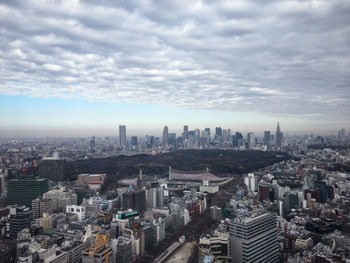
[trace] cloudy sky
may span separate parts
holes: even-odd
[[[189,1],[169,1],[55,0],[0,0],[0,124],[2,136],[15,135],[112,135],[119,124],[126,124],[129,131],[137,133],[161,131],[163,125],[168,125],[170,131],[180,131],[182,125],[187,124],[192,128],[214,127],[220,125],[234,130],[253,131],[274,130],[278,119],[284,132],[315,131],[325,132],[350,127],[350,1],[345,0],[289,1]]]

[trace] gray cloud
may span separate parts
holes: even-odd
[[[350,90],[350,2],[338,0],[328,1],[105,1],[29,1],[0,1],[0,94],[46,97],[81,98],[89,100],[158,104],[171,108],[208,109],[264,113],[283,116],[307,116],[311,118],[349,120]]]

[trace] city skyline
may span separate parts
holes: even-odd
[[[137,135],[144,130],[161,133],[165,124],[172,130],[185,124],[199,128],[221,126],[237,130],[258,132],[273,129],[277,121],[283,123],[284,130],[290,133],[334,133],[341,128],[349,130],[350,117],[348,113],[350,104],[349,75],[350,64],[349,39],[350,2],[341,0],[327,1],[272,1],[220,1],[213,3],[201,1],[182,2],[164,1],[160,4],[153,2],[133,1],[114,3],[107,1],[61,1],[48,3],[44,1],[8,1],[0,4],[0,29],[2,40],[0,46],[0,137],[21,136],[111,136],[115,134],[115,123],[124,123]]]

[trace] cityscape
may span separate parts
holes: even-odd
[[[0,2],[0,263],[350,263],[350,0],[345,0],[185,0],[132,0],[122,1],[100,0],[11,0]]]
[[[256,136],[251,132],[244,134],[219,127],[191,130],[188,125],[183,126],[183,132],[179,137],[165,126],[161,137],[147,135],[143,137],[129,136],[126,125],[119,125],[115,137],[67,138],[17,138],[2,139],[0,144],[1,154],[1,223],[1,262],[174,262],[178,261],[185,262],[347,262],[350,257],[349,184],[350,136],[345,129],[340,129],[337,134],[326,136],[315,135],[285,136],[278,121],[275,131],[263,131],[263,136]]]

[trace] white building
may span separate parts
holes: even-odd
[[[184,225],[187,225],[190,221],[189,211],[186,209],[184,209]]]
[[[244,182],[247,187],[247,188],[249,192],[253,192],[257,191],[258,183],[258,177],[253,173],[249,173],[248,175],[244,177]]]
[[[76,205],[77,203],[77,195],[71,190],[65,190],[63,187],[59,189],[51,190],[43,194],[43,199],[52,199],[52,207],[53,211],[61,210],[62,211],[66,211],[66,206],[69,205]]]
[[[159,220],[153,220],[153,228],[155,232],[155,240],[154,240],[156,244],[159,244],[164,238],[165,240],[165,223],[161,221],[163,220],[160,218],[157,219]]]
[[[203,181],[203,183],[204,184],[200,185],[200,192],[215,193],[217,193],[219,190],[219,185],[215,184],[209,184],[209,181]]]
[[[277,226],[276,215],[268,213],[253,211],[246,215],[234,218],[230,223],[230,247],[232,262],[238,263],[249,262],[279,262],[279,249],[277,241]]]
[[[83,206],[73,205],[69,205],[67,206],[66,207],[66,213],[70,213],[75,214],[78,216],[79,221],[85,220],[85,207]]]

